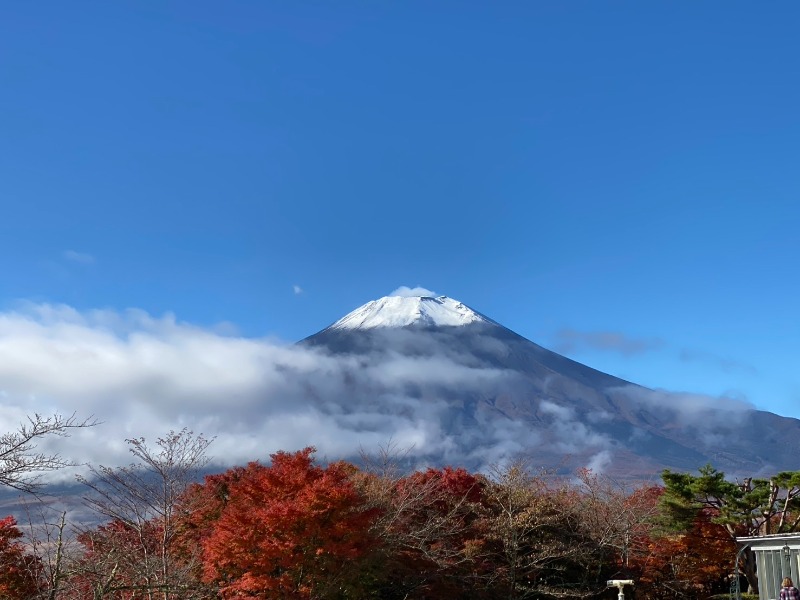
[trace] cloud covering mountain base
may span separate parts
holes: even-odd
[[[179,322],[172,316],[154,317],[141,311],[78,311],[67,306],[31,304],[0,314],[0,428],[11,431],[31,413],[93,415],[104,423],[67,439],[47,440],[45,449],[55,449],[78,462],[109,465],[127,464],[126,438],[143,436],[151,440],[171,429],[189,428],[216,438],[211,452],[220,467],[265,458],[272,452],[316,445],[322,457],[345,458],[389,444],[411,449],[417,463],[450,463],[481,469],[524,452],[543,464],[628,469],[632,472],[651,472],[663,466],[695,468],[690,462],[716,456],[727,465],[767,469],[768,453],[745,460],[740,454],[748,452],[747,439],[731,446],[725,441],[765,415],[740,402],[648,390],[598,372],[542,348],[495,324],[455,328],[323,332],[295,345],[268,339],[248,339]],[[770,415],[787,427],[797,427],[797,421]]]

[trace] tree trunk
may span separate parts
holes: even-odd
[[[758,579],[756,571],[756,565],[755,554],[749,547],[743,552],[743,573],[747,581],[748,587],[748,593],[757,595],[759,594],[758,587]]]

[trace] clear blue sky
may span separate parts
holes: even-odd
[[[419,285],[462,301],[523,335],[591,366],[651,387],[737,397],[774,412],[800,417],[800,338],[798,262],[800,255],[800,5],[793,2],[387,2],[383,1],[87,2],[5,2],[0,12],[0,318],[26,305],[63,304],[80,313],[137,309],[157,318],[172,312],[180,322],[250,338],[273,337],[290,342],[314,333],[351,310],[402,285]]]

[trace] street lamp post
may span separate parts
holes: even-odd
[[[783,565],[784,577],[792,577],[791,568],[791,549],[788,544],[787,544],[782,547]]]

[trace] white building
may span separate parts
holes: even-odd
[[[791,534],[777,534],[764,536],[742,537],[735,539],[740,548],[748,546],[755,552],[759,589],[759,600],[778,600],[783,577],[790,577],[796,586],[800,589],[800,532]]]

